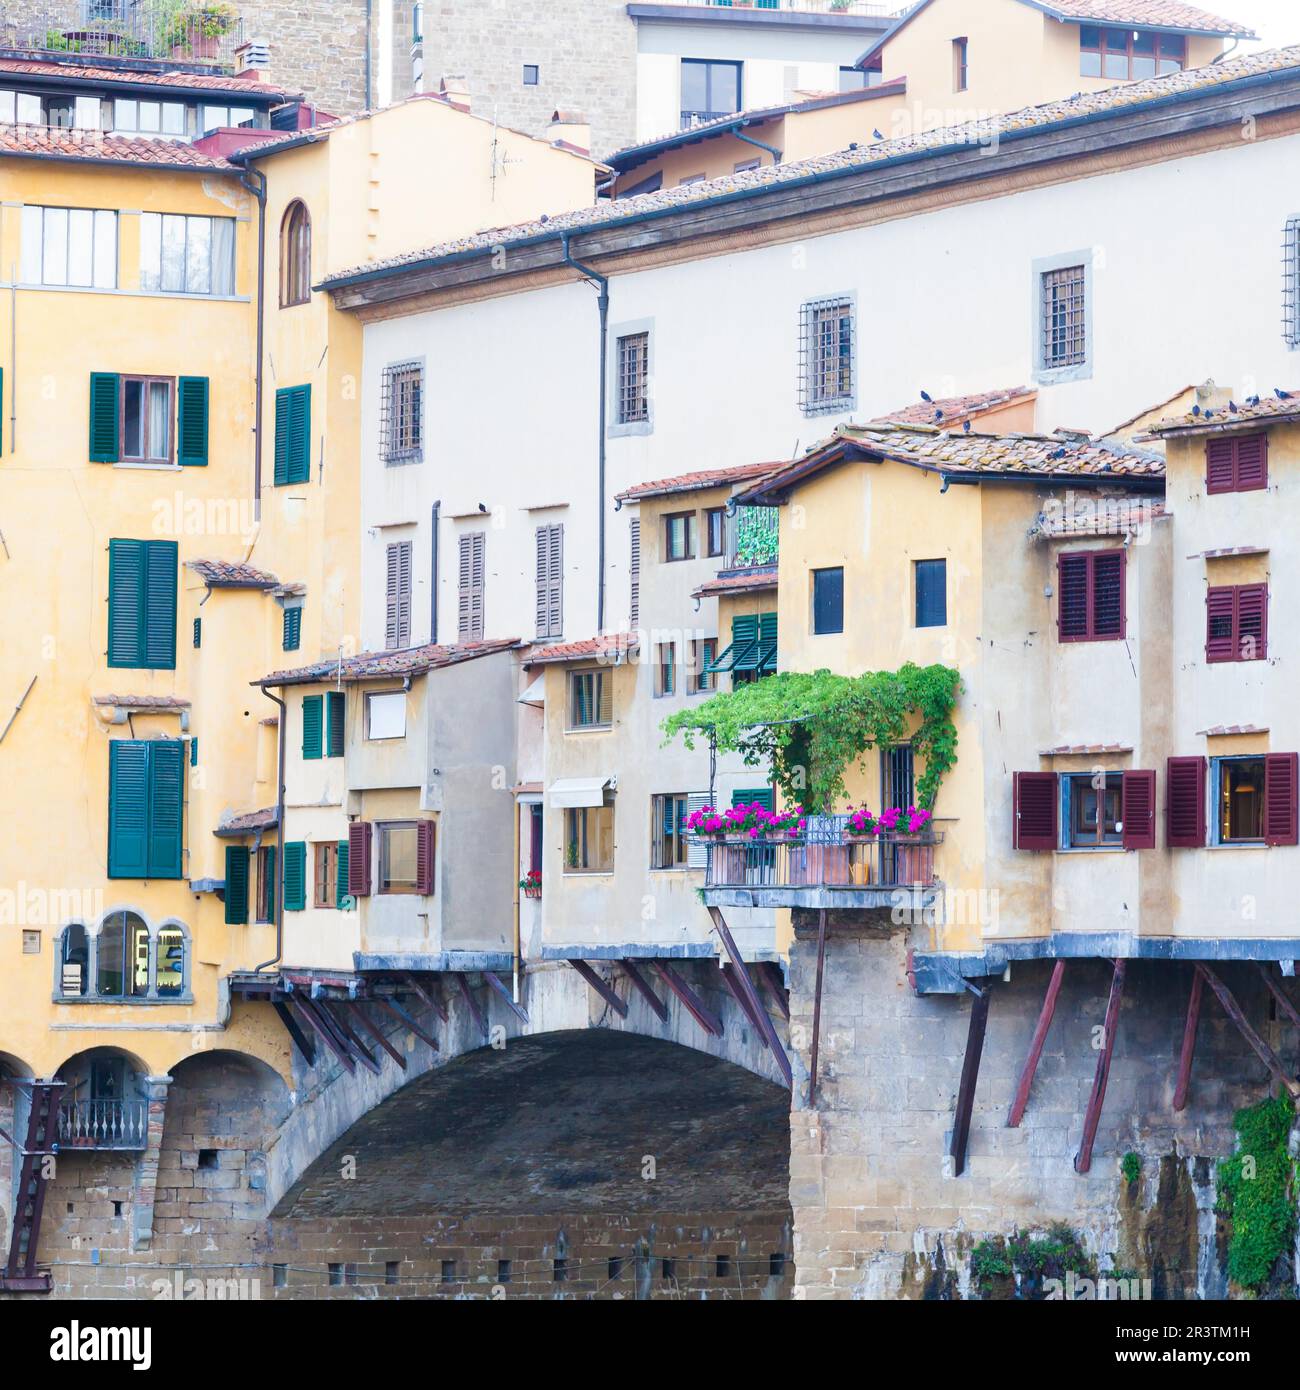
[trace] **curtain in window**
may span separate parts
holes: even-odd
[[[234,244],[235,221],[230,218],[216,218],[211,220],[211,295],[229,296],[234,294]]]
[[[148,410],[148,456],[154,460],[170,458],[169,424],[170,420],[170,388],[168,383],[159,381],[149,383]]]

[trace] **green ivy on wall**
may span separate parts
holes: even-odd
[[[1291,1250],[1297,1225],[1295,1164],[1288,1152],[1288,1136],[1296,1114],[1292,1097],[1284,1094],[1237,1111],[1233,1123],[1238,1136],[1238,1152],[1218,1164],[1218,1211],[1232,1220],[1232,1232],[1228,1249],[1228,1276],[1243,1289],[1256,1290],[1267,1283],[1280,1257]]]

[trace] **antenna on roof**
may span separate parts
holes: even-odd
[[[502,152],[500,145],[499,132],[500,128],[495,105],[492,121],[492,138],[490,148],[490,175],[491,201],[495,201],[495,193],[498,170],[504,176],[509,166],[524,161],[512,158]]]

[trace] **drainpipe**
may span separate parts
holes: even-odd
[[[240,184],[258,200],[257,302],[256,323],[255,408],[254,501],[254,521],[260,523],[263,443],[263,423],[262,419],[263,397],[264,317],[264,298],[267,180],[263,171],[249,167],[240,174]],[[257,180],[256,187],[248,181],[253,178]]]
[[[521,913],[519,879],[518,871],[520,863],[521,838],[520,829],[520,804],[516,799],[514,807],[514,869],[515,883],[513,899],[513,946],[514,950],[513,971],[513,999],[516,1004],[520,1003],[520,984],[522,947],[521,940]]]
[[[439,571],[439,548],[440,500],[433,503],[431,518],[431,613],[430,644],[435,646],[438,641]]]
[[[743,125],[732,132],[736,138],[769,153],[772,157],[775,165],[782,164],[783,152],[779,149],[745,134]]]
[[[252,973],[259,974],[266,969],[279,963],[283,954],[283,932],[285,853],[285,774],[287,707],[284,699],[276,696],[263,686],[263,694],[277,705],[279,713],[277,728],[277,827],[278,849],[276,857],[276,893],[275,908],[276,952],[272,958],[255,966]]]
[[[598,490],[598,552],[597,633],[603,633],[605,626],[606,520],[605,511],[606,465],[607,395],[606,385],[609,296],[609,279],[574,259],[571,253],[569,233],[563,233],[562,240],[564,261],[599,289],[598,303],[600,330],[599,373],[598,387],[599,391]]]

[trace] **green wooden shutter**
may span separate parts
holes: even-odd
[[[281,388],[276,393],[275,419],[274,484],[279,486],[310,481],[310,414],[311,388],[309,384],[304,386]]]
[[[277,877],[276,866],[276,845],[266,846],[266,890],[265,895],[266,901],[267,921],[274,921],[276,914]]]
[[[199,741],[196,735],[190,738],[190,766],[197,766],[199,757]]]
[[[119,375],[114,373],[91,373],[90,380],[89,422],[89,461],[116,463],[118,459],[119,419]]]
[[[302,757],[306,760],[319,760],[322,756],[322,697],[317,695],[303,697],[302,706]]]
[[[151,878],[181,878],[183,816],[183,748],[180,740],[154,740],[149,742],[149,835],[147,876]]]
[[[145,542],[114,538],[109,545],[108,632],[107,659],[109,667],[137,667],[143,665],[140,622],[145,586]]]
[[[348,909],[356,905],[349,892],[349,843],[346,839],[338,843],[336,898],[336,907],[340,909]]]
[[[302,611],[300,606],[287,607],[283,610],[282,637],[282,648],[286,651],[298,650],[300,646],[301,622]]]
[[[209,409],[209,380],[205,377],[179,377],[178,382],[178,463],[183,466],[206,466],[208,462]]]
[[[305,909],[306,901],[306,842],[289,842],[284,845],[284,907],[286,911],[301,911]]]
[[[327,728],[326,735],[326,756],[331,758],[344,756],[344,735],[345,693],[337,691],[328,693],[326,701]]]
[[[227,846],[225,854],[225,912],[224,919],[227,924],[248,924],[249,875],[249,849],[245,846]]]
[[[754,789],[740,789],[733,792],[731,806],[759,804],[769,811],[774,811],[774,792],[771,786]]]
[[[172,541],[145,542],[145,581],[143,626],[144,646],[142,666],[154,669],[176,669],[176,637],[178,546]]]
[[[197,617],[193,621],[193,647],[197,649],[201,647],[201,634],[202,630],[201,625],[202,619]]]
[[[146,876],[147,860],[149,786],[149,745],[143,741],[115,739],[110,742],[108,873],[109,878],[142,878]]]
[[[775,672],[777,668],[778,626],[778,614],[774,612],[760,614],[760,637],[761,655],[759,668],[761,672]]]
[[[277,389],[275,401],[274,458],[274,486],[286,485],[289,481],[288,452],[289,444],[290,396],[288,388]]]

